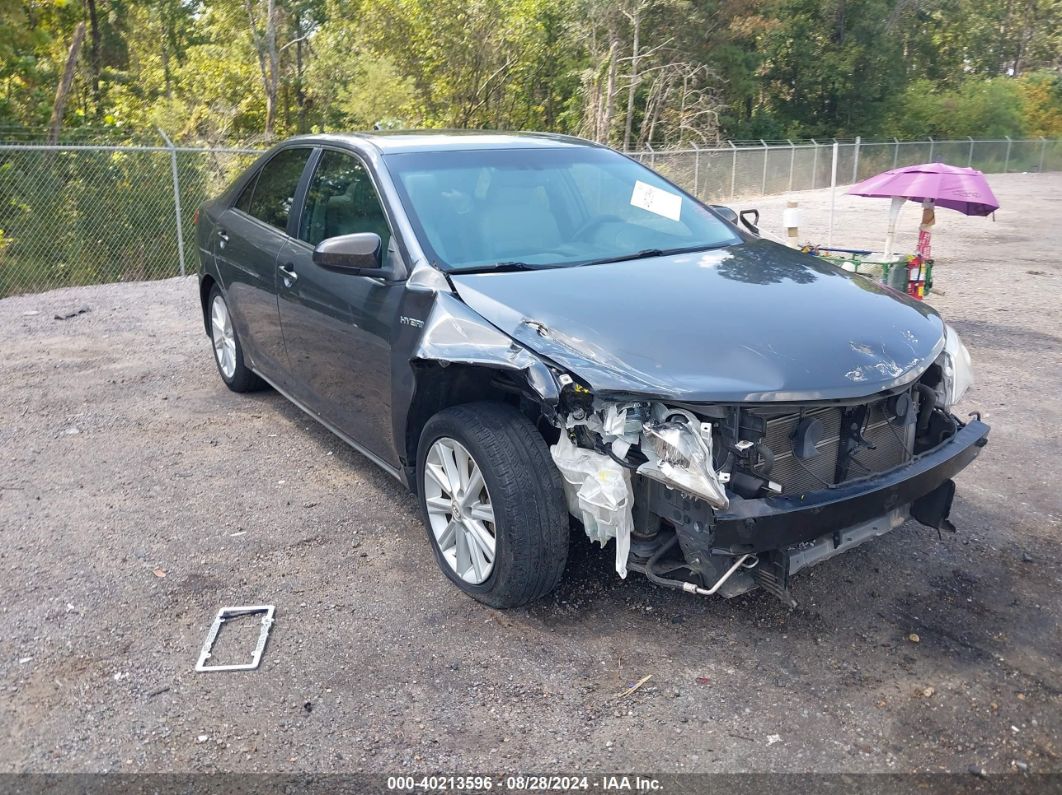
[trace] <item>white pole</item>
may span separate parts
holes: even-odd
[[[173,143],[161,128],[156,127],[171,154],[171,166],[175,211],[176,228],[180,271],[182,277],[186,275],[185,254],[184,247],[180,197],[176,150]]]
[[[888,227],[887,235],[885,243],[883,259],[887,262],[892,258],[893,254],[895,239],[895,230],[899,212],[906,200],[904,197],[893,197],[890,204]]]
[[[761,189],[761,196],[766,196],[766,186],[768,162],[768,146],[764,140],[760,138],[760,142],[763,147],[763,163]]]
[[[858,182],[858,172],[860,155],[861,141],[861,136],[857,136],[855,140],[854,160],[853,165],[852,183],[854,184]]]
[[[1009,162],[1011,154],[1012,139],[1008,136],[1005,136],[1007,143],[1005,164],[1004,167],[1004,173],[1007,173],[1009,170]]]
[[[827,246],[832,246],[832,237],[834,225],[835,203],[835,198],[837,178],[838,161],[839,145],[835,138],[833,145],[831,175],[830,202],[830,210],[827,242]]]
[[[786,229],[787,238],[786,242],[789,247],[796,249],[800,249],[799,240],[799,227],[800,223],[799,219],[798,202],[789,200],[783,213],[783,225]]]
[[[694,141],[693,145],[695,152],[694,177],[693,194],[697,199],[701,198],[699,190],[699,148]]]
[[[817,167],[819,152],[819,146],[815,139],[812,138],[811,141],[814,146],[814,153],[812,173],[811,189],[814,190],[816,187]]]
[[[732,165],[731,188],[730,195],[733,200],[736,190],[737,155],[737,149],[733,142],[734,141],[728,141],[733,150]]]
[[[788,190],[791,194],[793,190],[794,167],[795,161],[795,147],[793,143],[790,139],[787,139],[790,147],[790,168]],[[1042,170],[1042,162],[1041,164],[1041,172]]]

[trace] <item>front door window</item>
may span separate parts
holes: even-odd
[[[382,206],[366,169],[355,157],[333,150],[324,150],[308,189],[298,237],[313,246],[328,238],[355,233],[374,232],[381,238],[383,252],[389,245],[390,231]]]

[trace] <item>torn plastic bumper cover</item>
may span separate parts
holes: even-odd
[[[581,520],[588,537],[604,546],[610,538],[616,538],[616,570],[621,577],[626,578],[633,519],[632,515],[633,495],[629,470],[606,455],[576,446],[563,432],[558,443],[551,448],[552,457],[562,475],[564,490],[569,513]]]

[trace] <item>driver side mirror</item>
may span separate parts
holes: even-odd
[[[709,205],[709,207],[719,215],[732,224],[737,225],[739,221],[739,217],[736,211],[727,206],[721,205]]]
[[[319,266],[329,270],[357,275],[382,275],[382,242],[380,236],[372,232],[363,232],[329,238],[319,242],[313,253],[313,262]]]
[[[747,210],[743,210],[740,214],[730,207],[723,205],[709,205],[710,208],[726,220],[735,225],[742,224],[751,232],[756,235],[760,235],[759,228],[759,211],[755,209]]]

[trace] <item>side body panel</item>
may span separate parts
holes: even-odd
[[[391,366],[391,338],[399,323],[399,307],[405,285],[376,278],[332,272],[313,264],[311,246],[290,239],[280,255],[280,265],[290,266],[298,277],[292,281],[281,273],[279,283],[280,317],[290,365],[292,395],[310,409],[393,467],[399,464],[392,433]]]
[[[292,211],[297,212],[297,203],[314,149],[310,145],[286,143],[266,154],[213,205],[218,217],[204,242],[212,255],[247,362],[257,372],[275,383],[288,384],[289,374],[277,300],[277,258],[288,240]]]
[[[227,209],[220,217],[214,232],[214,255],[236,329],[251,367],[270,379],[284,381],[287,365],[277,303],[277,258],[287,239],[284,233],[233,209]]]

